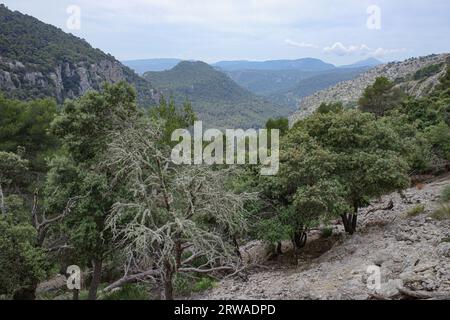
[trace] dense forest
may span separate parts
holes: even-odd
[[[280,171],[276,176],[261,176],[258,166],[176,166],[170,160],[170,132],[175,128],[189,128],[197,118],[188,102],[181,106],[177,101],[161,99],[158,107],[148,110],[139,108],[135,89],[125,82],[104,85],[102,90],[89,92],[77,99],[67,100],[61,108],[51,99],[23,101],[0,97],[0,297],[19,299],[51,299],[65,291],[45,297],[36,291],[39,283],[65,273],[68,265],[78,265],[84,272],[82,292],[73,291],[73,299],[173,299],[213,287],[218,279],[231,276],[245,276],[246,270],[238,247],[253,239],[268,240],[279,254],[281,240],[291,240],[297,252],[302,249],[312,228],[326,228],[332,220],[341,219],[347,233],[351,235],[358,232],[358,210],[383,194],[407,188],[415,177],[422,175],[437,175],[448,170],[450,158],[450,68],[431,95],[420,98],[409,97],[386,78],[379,78],[365,90],[356,109],[345,108],[340,102],[322,104],[315,113],[289,127],[286,119],[270,119],[266,128],[281,130]]]

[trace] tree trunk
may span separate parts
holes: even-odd
[[[3,215],[6,215],[6,210],[4,200],[4,196],[1,184],[0,185],[0,210]]]
[[[302,248],[306,245],[307,237],[307,233],[303,230],[301,231],[299,231],[294,234],[293,243],[296,249],[300,249]]]
[[[235,252],[237,257],[242,261],[242,256],[240,251],[240,247],[238,241],[237,242],[237,237],[234,235],[232,238],[233,244],[235,248]]]
[[[344,214],[340,217],[342,217],[344,227],[346,232],[352,235],[355,233],[357,226],[357,214],[347,214],[349,215]]]
[[[88,297],[88,300],[96,300],[97,298],[97,292],[99,285],[101,281],[102,273],[102,263],[103,263],[102,259],[95,258],[93,261],[93,273],[90,285]]]
[[[164,296],[165,300],[174,300],[173,293],[173,287],[172,280],[172,276],[169,276],[166,280],[165,278],[164,287]]]
[[[78,289],[74,289],[73,292],[72,300],[79,300],[79,291]]]
[[[164,276],[163,274],[164,290],[164,299],[167,300],[174,300],[173,289],[173,276],[174,274],[171,266],[170,263],[167,263],[165,269]]]
[[[283,254],[282,249],[282,242],[278,242],[276,246],[276,253],[277,255],[281,255]]]

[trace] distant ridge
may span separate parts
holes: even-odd
[[[335,66],[331,64],[323,62],[322,60],[313,58],[301,58],[303,59],[291,60],[279,60],[257,61],[224,61],[218,62],[212,65],[225,71],[248,70],[290,70],[313,71],[321,71],[330,70],[335,68]]]
[[[339,66],[339,68],[353,68],[370,67],[374,67],[385,63],[375,58],[371,57],[364,60],[359,61],[355,63],[348,65]]]
[[[150,71],[164,71],[169,70],[176,66],[176,65],[182,61],[181,59],[165,58],[160,58],[156,59],[150,59],[132,60],[122,61],[123,64],[132,69],[139,74],[143,74]]]

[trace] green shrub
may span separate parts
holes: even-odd
[[[424,213],[425,209],[425,205],[421,204],[422,205],[418,205],[410,209],[407,213],[408,216],[410,217],[414,217],[423,213]]]
[[[427,66],[417,71],[414,75],[414,80],[420,80],[434,75],[440,72],[442,68],[442,63],[440,64],[436,64]]]
[[[215,288],[217,285],[217,283],[212,279],[207,277],[203,277],[205,278],[202,278],[194,284],[193,289],[194,292],[200,292]]]
[[[183,273],[177,273],[174,278],[173,280],[173,284],[174,292],[176,296],[185,296],[189,295],[192,291],[192,285],[193,279],[187,275]]]
[[[208,277],[196,278],[183,273],[178,273],[174,278],[173,283],[175,295],[182,296],[188,296],[193,293],[204,292],[202,291],[208,290],[213,288],[217,285],[215,281]]]
[[[444,188],[441,194],[440,200],[443,202],[450,202],[450,186],[448,186]]]
[[[147,289],[144,285],[140,284],[127,284],[122,287],[118,290],[106,295],[103,300],[147,300],[151,297]]]
[[[442,205],[439,209],[432,213],[431,216],[433,219],[440,220],[445,220],[450,219],[450,206],[444,205]]]
[[[328,238],[332,236],[333,234],[333,228],[331,227],[326,227],[321,230],[321,237],[324,238]]]

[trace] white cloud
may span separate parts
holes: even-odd
[[[356,45],[350,45],[346,46],[340,42],[337,42],[330,46],[324,47],[323,52],[329,54],[333,54],[339,56],[347,56],[354,55],[369,56],[382,57],[391,54],[408,51],[404,48],[398,49],[397,48],[393,49],[387,49],[379,47],[380,48],[373,49],[364,44]]]
[[[285,42],[287,44],[298,47],[303,48],[320,48],[317,45],[305,42],[297,42],[290,39],[286,39]]]

